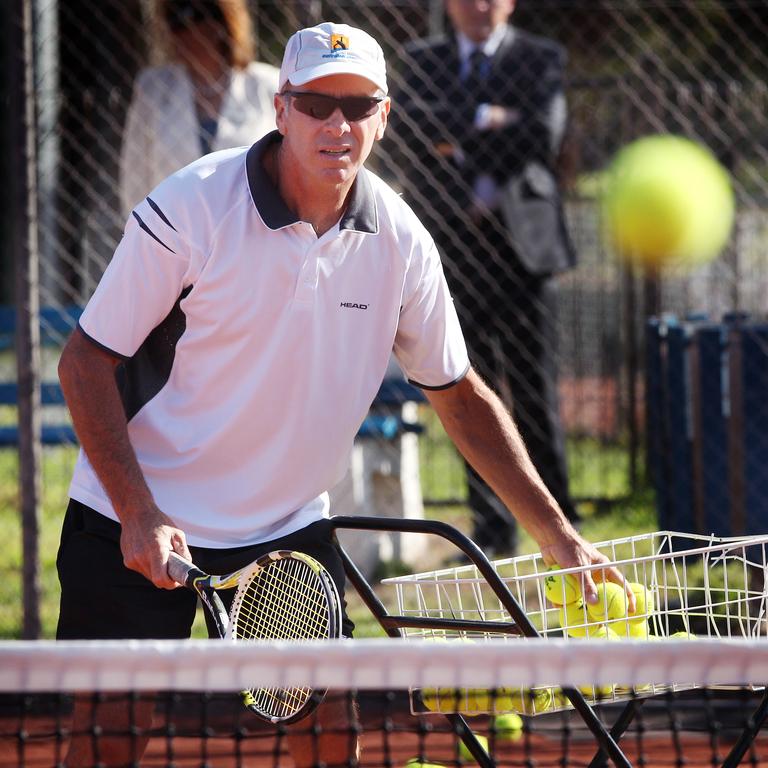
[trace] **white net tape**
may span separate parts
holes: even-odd
[[[405,690],[413,687],[490,688],[506,686],[581,685],[587,680],[595,684],[647,685],[651,681],[684,685],[759,685],[768,679],[768,641],[743,639],[690,641],[671,639],[664,642],[630,641],[619,643],[602,641],[576,642],[559,639],[526,639],[513,642],[491,641],[475,646],[414,640],[379,639],[296,642],[268,642],[242,643],[220,640],[160,641],[0,641],[0,692],[147,690],[180,690],[236,691],[256,680],[264,686],[308,685],[314,687]]]

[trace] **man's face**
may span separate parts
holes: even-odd
[[[462,33],[473,42],[478,43],[484,42],[498,25],[506,23],[515,8],[515,0],[446,0],[446,10],[455,30]]]
[[[299,99],[285,94],[276,94],[275,101],[277,127],[284,138],[282,150],[290,159],[292,166],[300,168],[305,177],[327,185],[339,185],[353,179],[370,154],[374,143],[383,137],[390,105],[390,98],[383,99],[370,116],[351,121],[338,107],[326,119],[319,119],[300,111]],[[302,86],[286,85],[285,90],[304,93],[321,94],[338,98],[349,97],[375,97],[379,94],[375,85],[365,78],[355,75],[341,74],[320,78]]]

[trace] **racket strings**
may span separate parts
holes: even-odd
[[[243,639],[308,639],[325,638],[329,636],[330,624],[328,599],[316,573],[304,562],[294,559],[284,559],[273,563],[257,573],[245,589],[240,604],[237,620],[236,637]]]
[[[256,573],[243,589],[237,616],[235,636],[240,639],[304,639],[327,638],[331,633],[331,613],[333,608],[319,575],[306,563],[294,557],[274,561]],[[249,690],[252,697],[251,705],[275,721],[289,717],[303,708],[313,693],[310,687],[256,688]]]

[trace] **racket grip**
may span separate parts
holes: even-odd
[[[179,584],[186,585],[189,572],[196,568],[192,563],[182,558],[175,552],[171,551],[168,558],[167,569],[168,575]]]

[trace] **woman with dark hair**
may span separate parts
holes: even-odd
[[[253,60],[253,43],[250,19],[243,0],[161,0],[159,7],[167,33],[172,63],[142,70],[137,78],[124,132],[120,168],[120,192],[122,211],[125,216],[166,176],[209,152],[250,144],[275,127],[273,98],[278,82],[278,69]]]

